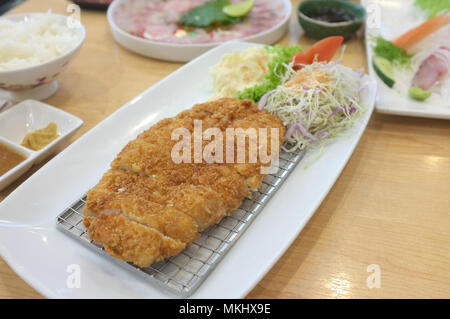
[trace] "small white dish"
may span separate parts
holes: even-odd
[[[0,88],[10,93],[8,99],[15,102],[19,102],[27,99],[42,100],[51,96],[58,90],[58,85],[56,78],[66,69],[69,64],[75,57],[79,51],[84,41],[86,34],[85,29],[81,23],[68,20],[71,17],[52,13],[47,13],[73,24],[74,32],[79,33],[79,41],[73,49],[65,53],[46,62],[20,69],[4,71],[0,71]],[[14,21],[20,21],[34,15],[42,15],[42,13],[28,13],[24,14],[18,14],[1,17],[1,19],[6,19]]]
[[[0,190],[6,187],[29,169],[32,165],[40,162],[55,152],[58,146],[67,141],[70,137],[84,122],[77,117],[44,103],[32,100],[26,100],[16,105],[4,112],[0,114],[0,142],[21,153],[28,158],[7,172],[0,177]],[[20,145],[24,137],[29,133],[47,126],[51,122],[57,123],[59,137],[40,150],[36,151],[31,150]]]
[[[129,0],[114,0],[108,8],[107,17],[113,37],[122,46],[136,53],[149,57],[168,61],[181,62],[186,62],[191,60],[205,52],[225,42],[221,42],[194,44],[188,44],[168,43],[153,41],[147,39],[143,39],[132,35],[125,31],[116,24],[114,20],[114,16],[116,12],[120,8],[121,4]],[[279,0],[284,6],[285,16],[283,20],[272,28],[263,31],[257,34],[234,40],[247,41],[263,44],[272,44],[279,40],[287,31],[292,9],[292,3],[288,0]]]

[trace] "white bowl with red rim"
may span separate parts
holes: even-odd
[[[0,89],[8,91],[10,100],[16,102],[29,99],[40,100],[46,99],[55,93],[58,89],[58,85],[56,80],[59,75],[63,72],[78,53],[85,39],[86,33],[84,26],[80,22],[72,20],[68,20],[68,23],[73,23],[73,31],[78,34],[78,43],[72,49],[61,55],[42,63],[22,68],[10,70],[0,71]],[[8,19],[14,21],[21,21],[27,19],[31,16],[36,15],[42,15],[42,13],[28,13],[24,14],[20,14],[4,16],[0,19]],[[59,19],[69,19],[72,17],[51,13],[46,13],[58,17]]]

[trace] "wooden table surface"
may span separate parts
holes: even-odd
[[[315,214],[298,237],[271,270],[249,294],[250,298],[450,298],[450,122],[446,121],[383,115],[374,113],[368,127],[354,153],[338,180]],[[45,101],[83,119],[85,123],[72,140],[78,138],[122,105],[181,66],[181,64],[148,59],[127,51],[115,43],[110,33],[105,14],[101,12],[82,11],[81,19],[87,30],[87,37],[79,55],[59,79],[60,89],[54,96]],[[40,294],[28,285],[0,258],[0,298],[43,298]],[[68,3],[64,0],[28,0],[8,14],[51,10],[58,13],[65,13]],[[363,39],[359,36],[348,42],[343,64],[356,68],[367,68]],[[298,26],[293,18],[290,32],[280,42],[284,44],[299,43],[306,49],[314,42],[303,37],[298,38]],[[369,265],[377,265],[380,276],[380,287],[369,288],[366,282],[371,272],[367,271]],[[25,176],[0,193],[1,201],[40,166],[32,168]]]

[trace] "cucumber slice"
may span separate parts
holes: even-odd
[[[391,88],[393,87],[395,83],[394,76],[393,68],[391,62],[383,57],[375,56],[373,60],[373,63],[374,69],[377,74],[386,85]]]

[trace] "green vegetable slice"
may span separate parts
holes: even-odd
[[[411,56],[407,54],[405,50],[397,46],[393,43],[381,37],[377,37],[375,46],[374,51],[376,55],[384,58],[391,62],[394,62],[403,65],[410,63]]]
[[[410,97],[414,99],[419,101],[423,101],[427,99],[427,98],[431,96],[431,91],[424,90],[418,87],[411,87],[409,91],[409,93]]]
[[[254,5],[254,0],[246,0],[241,2],[228,5],[223,8],[223,12],[228,15],[232,17],[242,17],[246,15],[250,12]]]
[[[289,63],[292,56],[303,49],[299,46],[295,45],[296,46],[283,47],[285,46],[276,45],[274,46],[266,46],[265,49],[269,54],[273,54],[275,56],[272,60],[268,65],[268,73],[260,84],[247,88],[242,91],[238,92],[238,99],[248,99],[252,100],[257,103],[261,98],[264,94],[276,88],[281,82],[288,68],[287,67]]]
[[[375,56],[373,60],[373,63],[374,69],[377,74],[384,83],[391,88],[394,86],[395,82],[394,77],[394,73],[392,65],[389,60],[379,56]]]

